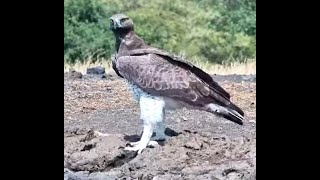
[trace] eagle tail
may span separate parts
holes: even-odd
[[[241,115],[242,116],[244,116],[244,112],[237,106],[234,104],[230,102],[229,106],[228,104],[228,108],[229,108],[234,111],[235,111]]]
[[[238,107],[234,105],[229,107],[221,106],[220,105],[211,103],[211,104],[208,105],[208,111],[231,121],[240,125],[243,125],[244,115],[243,111]]]

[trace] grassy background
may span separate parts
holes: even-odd
[[[126,0],[64,0],[64,55],[65,69],[72,66],[82,68],[98,64],[106,66],[110,64],[110,58],[114,51],[114,39],[113,35],[109,29],[109,18],[112,14],[119,13],[124,13],[129,15],[133,20],[135,24],[135,31],[147,42],[156,47],[162,48],[178,55],[182,55],[192,62],[208,71],[217,73],[223,69],[233,68],[233,71],[245,73],[250,73],[255,72],[256,40],[256,2],[252,0],[140,0],[130,1]]]

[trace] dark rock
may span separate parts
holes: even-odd
[[[88,68],[87,69],[87,74],[104,74],[105,72],[105,68],[100,66],[96,66],[98,67]]]
[[[84,171],[76,172],[76,173],[66,168],[64,168],[64,180],[88,180],[89,171],[88,173],[88,171]]]
[[[122,147],[125,147],[126,143],[123,138],[116,135],[112,135],[103,137],[95,137],[92,130],[85,135],[73,136],[65,138],[65,145],[64,149],[65,155],[65,163],[68,169],[75,171],[87,171],[91,172],[100,171],[107,171],[116,167],[121,166],[132,159],[136,156],[136,152],[124,152]]]
[[[208,179],[221,180],[233,180],[244,179],[251,180],[256,179],[256,142],[255,137],[248,137],[244,136],[236,137],[229,137],[223,134],[197,133],[190,130],[178,133],[174,138],[168,138],[165,145],[152,148],[146,148],[141,154],[137,155],[136,152],[126,151],[122,151],[130,138],[123,135],[119,136],[111,133],[107,136],[94,136],[91,129],[86,134],[70,136],[65,137],[64,157],[65,163],[65,180],[69,180],[73,179],[80,180],[92,180],[137,179],[152,179],[156,180],[173,179],[179,180],[184,179],[204,180]]]
[[[114,76],[110,74],[104,73],[101,77],[102,79],[113,80],[116,78]]]
[[[72,79],[81,79],[83,77],[82,73],[76,71],[72,68],[70,68],[68,73],[65,73],[65,77]]]
[[[64,180],[113,180],[117,179],[117,177],[109,174],[110,173],[104,172],[95,172],[91,173],[88,171],[82,171],[74,172],[66,168],[64,170]]]

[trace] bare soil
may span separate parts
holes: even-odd
[[[215,75],[212,77],[220,83],[231,95],[233,101],[245,111],[245,118],[244,125],[240,126],[206,112],[183,109],[167,114],[166,121],[166,134],[169,138],[164,142],[160,142],[160,146],[145,149],[139,156],[134,152],[123,151],[124,147],[130,142],[139,140],[142,130],[142,123],[139,117],[139,107],[133,100],[124,80],[120,79],[115,75],[73,75],[66,72],[64,82],[64,173],[65,179],[90,179],[94,180],[103,179],[107,180],[122,179],[152,179],[156,180],[177,179],[212,179],[216,180],[233,179],[256,179],[256,86],[255,75],[249,76],[232,75],[224,76]],[[107,136],[96,136],[95,131],[110,134]]]

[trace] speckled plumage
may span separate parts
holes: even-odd
[[[133,83],[129,81],[127,81],[129,91],[132,93],[134,99],[138,104],[140,100],[140,98],[142,95],[146,95],[148,94],[143,91],[143,90]]]

